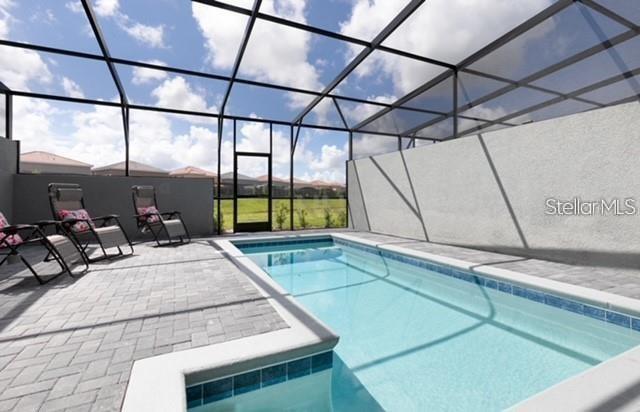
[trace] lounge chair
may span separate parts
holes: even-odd
[[[134,253],[132,244],[120,223],[119,216],[114,214],[92,218],[85,209],[82,189],[78,184],[56,183],[50,183],[48,189],[51,210],[55,219],[61,221],[66,231],[77,243],[87,261],[93,262],[125,255],[121,247],[126,246],[130,248],[130,254]],[[88,246],[93,243],[98,243],[102,255],[96,258],[90,258],[88,254]],[[118,253],[109,254],[105,249],[117,248]]]
[[[42,221],[32,225],[9,225],[4,215],[0,212],[0,266],[6,262],[11,263],[14,257],[20,259],[41,285],[46,283],[67,272],[72,277],[85,273],[88,269],[88,262],[78,246],[69,238],[60,234],[46,236],[45,231],[47,226],[55,226],[60,229],[60,222],[52,221]],[[52,274],[39,274],[26,258],[19,252],[26,245],[41,245],[48,251],[44,261],[55,260],[60,267],[60,271]],[[84,269],[74,274],[71,268],[83,263]]]
[[[161,212],[158,210],[155,190],[153,186],[133,186],[132,191],[133,201],[138,229],[143,233],[151,233],[158,246],[167,246],[188,243],[191,239],[187,228],[181,216],[181,213],[177,211],[167,212]],[[167,240],[163,242],[159,238],[165,233]]]

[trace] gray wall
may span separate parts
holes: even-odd
[[[640,263],[640,216],[556,216],[545,214],[545,202],[547,198],[595,200],[633,197],[640,210],[640,103],[628,104],[467,137],[434,145],[357,160],[349,163],[349,190],[351,225],[355,228],[448,244],[491,250],[524,256],[616,267],[638,267]]]
[[[211,181],[200,179],[137,177],[91,176],[49,175],[30,175],[23,174],[14,176],[14,196],[13,221],[18,222],[29,222],[52,218],[47,195],[47,187],[49,183],[78,183],[83,187],[86,208],[92,216],[111,214],[119,214],[126,232],[134,237],[137,231],[135,221],[132,217],[134,213],[131,194],[131,186],[140,184],[153,185],[156,189],[160,211],[180,211],[192,235],[209,235],[213,233],[213,187]]]
[[[46,174],[40,175],[16,174],[19,147],[18,142],[0,138],[0,210],[13,223],[28,223],[52,217],[48,202],[47,187],[50,182],[65,183],[78,183],[83,187],[86,206],[92,216],[111,214],[118,214],[126,231],[134,238],[138,237],[135,221],[132,217],[134,213],[131,194],[131,185],[155,185],[160,211],[180,211],[192,235],[209,235],[214,233],[213,212],[213,185],[210,179],[200,179],[157,177],[129,177],[62,175]]]
[[[0,139],[0,210],[11,223],[13,220],[13,195],[14,187],[13,176],[17,169],[17,160],[18,146],[17,142],[1,138]]]

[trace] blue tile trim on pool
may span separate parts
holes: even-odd
[[[479,285],[502,292],[568,311],[602,321],[640,332],[640,318],[635,317],[598,307],[545,292],[481,276],[468,271],[434,263],[421,259],[408,256],[393,252],[378,249],[374,247],[360,244],[355,242],[334,238],[334,243],[376,254],[382,257],[408,264]]]
[[[326,370],[331,368],[333,364],[333,352],[329,351],[303,358],[268,366],[263,368],[212,381],[196,384],[186,388],[187,408],[193,408],[276,384]]]
[[[275,240],[255,242],[251,241],[242,241],[232,242],[237,249],[241,250],[244,248],[259,247],[278,246],[297,245],[326,242],[332,242],[332,238],[327,236],[323,237],[316,237],[308,239],[291,239]]]

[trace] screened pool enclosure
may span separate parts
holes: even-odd
[[[640,2],[620,0],[525,0],[427,1],[405,1],[185,0],[12,0],[0,2],[0,110],[4,112],[0,131],[6,138],[20,141],[20,173],[209,178],[215,189],[214,214],[218,232],[297,229],[346,226],[348,217],[346,160],[425,145],[637,100],[640,95]]]

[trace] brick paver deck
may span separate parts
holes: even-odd
[[[413,240],[389,235],[367,232],[351,232],[352,235],[377,242],[381,244],[392,244],[411,249],[462,260],[478,265],[487,265],[535,276],[541,277],[633,298],[640,299],[640,268],[591,266],[547,261],[547,260],[528,258],[449,245]]]
[[[147,357],[230,340],[283,328],[288,326],[240,271],[214,248],[209,240],[196,240],[192,244],[171,248],[154,248],[147,245],[136,245],[135,256],[92,265],[90,272],[75,280],[66,275],[41,287],[21,264],[0,267],[0,410],[30,411],[79,410],[120,410],[133,361]]]

